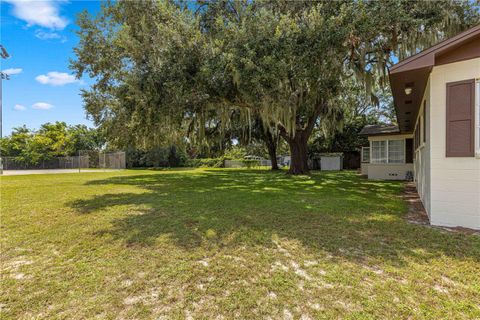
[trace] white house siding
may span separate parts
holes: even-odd
[[[428,81],[421,107],[416,121],[420,121],[420,116],[423,116],[424,100],[426,103],[426,131],[425,129],[426,136],[425,143],[423,143],[423,138],[419,148],[414,151],[414,178],[416,185],[417,191],[428,214],[430,217],[431,204],[430,200],[431,196],[430,185],[430,139],[431,135],[430,128],[430,90],[429,83]]]
[[[480,58],[463,61],[434,67],[430,76],[430,166],[431,196],[430,217],[432,225],[453,226],[459,226],[480,229],[480,158],[468,157],[446,157],[446,83],[476,78],[480,78]]]
[[[413,164],[404,164],[368,164],[368,178],[375,180],[405,180],[407,172],[409,171],[413,172],[414,170]]]
[[[405,180],[408,171],[411,171],[413,174],[414,168],[412,163],[369,163],[367,164],[362,164],[362,175],[363,173],[367,174],[369,179],[380,180]],[[404,140],[408,138],[412,138],[412,135],[395,135],[369,136],[369,142],[373,141],[386,140]],[[372,152],[371,142],[370,144],[370,152]],[[372,159],[372,156],[369,157]]]

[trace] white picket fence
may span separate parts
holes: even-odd
[[[224,167],[227,168],[242,168],[247,167],[245,163],[243,161],[239,160],[225,160],[224,163]],[[257,163],[251,167],[271,167],[271,160],[267,160],[263,159],[261,160],[257,160]]]

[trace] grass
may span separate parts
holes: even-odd
[[[397,182],[375,182],[362,179],[353,172],[315,173],[308,177],[293,177],[280,173],[256,170],[197,169],[193,170],[108,172],[4,177],[1,182],[1,319],[57,318],[62,319],[163,319],[179,318],[196,319],[232,318],[243,319],[329,319],[334,318],[357,319],[431,319],[480,318],[480,237],[454,234],[407,223],[403,218],[407,208],[400,196],[404,184]]]

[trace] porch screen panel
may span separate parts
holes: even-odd
[[[405,161],[405,140],[389,140],[388,143],[389,143],[388,148],[388,162],[391,163],[404,163]]]
[[[371,142],[372,154],[371,163],[387,163],[388,159],[387,150],[387,141],[373,141]]]

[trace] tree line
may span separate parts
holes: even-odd
[[[90,128],[84,125],[68,125],[64,122],[57,122],[53,123],[48,123],[42,124],[38,130],[30,129],[25,126],[13,128],[11,134],[1,139],[0,142],[1,153],[2,157],[15,157],[17,161],[30,165],[32,165],[58,157],[73,156],[79,156],[79,151],[86,150],[99,150],[105,145],[106,140],[98,129]]]
[[[17,162],[27,165],[34,165],[60,157],[77,156],[88,151],[116,151],[108,145],[108,140],[98,128],[90,128],[84,125],[68,125],[64,122],[58,122],[52,123],[45,123],[37,130],[28,128],[25,126],[15,127],[9,135],[0,139],[0,148],[2,157],[14,157]],[[142,148],[129,147],[124,149],[128,167],[219,167],[223,166],[224,160],[243,160],[248,156],[256,156],[267,159],[271,157],[270,151],[263,140],[263,129],[253,126],[250,139],[243,137],[241,128],[231,129],[224,135],[228,137],[223,144],[213,144],[206,148],[200,148],[194,144],[186,142],[182,144]],[[358,133],[366,123],[376,122],[379,117],[378,113],[372,112],[365,116],[358,117],[353,114],[346,117],[347,122],[344,126],[343,130],[328,138],[319,132],[312,137],[309,144],[309,149],[312,153],[325,152],[355,151],[365,144],[365,138],[358,135]],[[289,151],[288,146],[281,139],[276,142],[275,154],[288,155]]]

